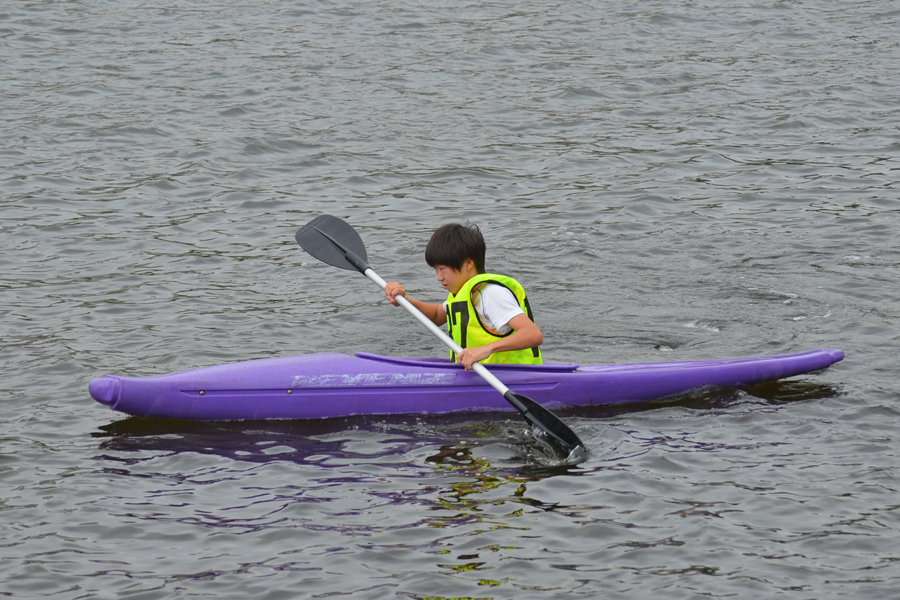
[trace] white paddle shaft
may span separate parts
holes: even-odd
[[[404,296],[395,296],[395,300],[420,322],[439,338],[443,343],[456,353],[459,354],[463,349],[438,326],[414,306]],[[480,363],[473,363],[473,370],[483,378],[497,391],[505,395],[509,388],[493,375],[485,366]],[[387,283],[376,273],[370,267],[364,271],[364,275],[383,289],[386,287]]]

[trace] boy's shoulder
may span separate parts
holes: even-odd
[[[518,306],[518,302],[513,292],[505,286],[486,281],[481,284],[472,292],[473,298],[477,295],[485,303],[492,305],[513,305]]]

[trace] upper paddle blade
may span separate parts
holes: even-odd
[[[517,408],[528,423],[545,433],[568,455],[570,460],[576,460],[584,453],[584,445],[575,433],[553,413],[533,400],[527,397],[509,390],[503,396]]]
[[[355,229],[344,221],[331,215],[320,215],[301,228],[295,235],[296,242],[308,253],[319,260],[333,266],[349,270],[357,270],[362,273],[368,268],[367,259],[367,253],[363,242]]]

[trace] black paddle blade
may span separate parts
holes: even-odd
[[[532,399],[509,390],[503,396],[517,408],[525,420],[534,427],[542,431],[550,437],[552,441],[568,455],[568,460],[574,462],[584,453],[584,445],[577,435],[554,414]]]
[[[347,270],[356,270],[362,273],[369,268],[367,261],[367,253],[363,242],[354,228],[344,221],[331,215],[320,215],[301,228],[295,235],[296,241],[306,252],[324,263]]]

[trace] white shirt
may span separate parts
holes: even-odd
[[[519,305],[513,293],[505,287],[494,284],[487,283],[481,285],[472,295],[472,303],[482,324],[487,328],[503,335],[509,334],[513,330],[508,324],[510,320],[520,314],[525,314]],[[449,313],[446,301],[444,307],[445,312]]]

